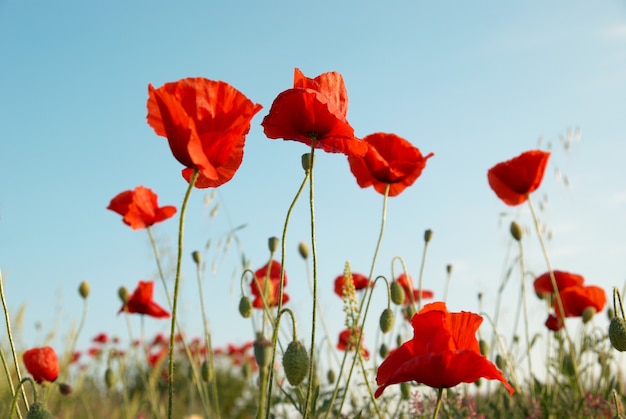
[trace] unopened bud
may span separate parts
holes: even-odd
[[[487,342],[485,340],[481,339],[479,341],[479,347],[481,355],[486,356],[484,357],[488,356],[489,350],[489,346]]]
[[[252,313],[252,305],[249,298],[246,296],[242,296],[239,303],[239,311],[242,317],[247,318],[251,317]]]
[[[112,369],[110,367],[105,370],[105,382],[106,386],[110,389],[115,383],[116,379],[115,375]]]
[[[308,258],[309,254],[309,249],[306,243],[302,242],[300,242],[298,246],[298,250],[302,258],[306,260]]]
[[[426,229],[424,233],[424,239],[425,243],[426,243],[430,242],[432,238],[433,232],[431,229]]]
[[[54,416],[46,409],[42,403],[38,402],[31,403],[31,405],[27,414],[26,419],[54,419]]]
[[[496,365],[500,370],[504,370],[505,368],[505,361],[503,357],[499,354],[496,357],[495,361]]]
[[[396,281],[392,281],[390,286],[390,290],[391,298],[392,302],[397,305],[403,305],[403,304],[405,300],[405,292],[402,286]]]
[[[612,320],[615,316],[615,312],[613,308],[608,308],[607,312],[607,316],[609,320]]]
[[[192,259],[196,265],[200,265],[202,260],[201,254],[200,252],[196,250],[197,251],[193,251],[191,255],[192,257]]]
[[[514,221],[512,221],[510,225],[510,232],[513,237],[517,242],[521,241],[522,235],[522,229],[518,223]]]
[[[125,304],[128,302],[129,297],[129,293],[127,288],[123,286],[118,289],[118,295],[121,301]]]
[[[451,274],[453,268],[452,264],[448,264],[446,267],[446,270],[447,274]]]
[[[287,379],[292,386],[297,386],[303,381],[308,372],[309,366],[309,357],[304,344],[300,341],[293,340],[295,341],[290,342],[283,356],[283,366]]]
[[[268,246],[271,253],[275,253],[277,251],[279,243],[279,239],[278,238],[273,236],[268,239]]]
[[[592,320],[594,316],[597,312],[596,308],[592,306],[588,306],[590,307],[586,307],[582,314],[582,320],[585,324]]]
[[[270,341],[263,336],[259,335],[253,344],[253,348],[255,359],[257,364],[260,368],[264,368],[268,366],[271,360],[272,352],[272,345]]]
[[[413,304],[409,304],[409,305],[405,307],[405,311],[406,317],[408,320],[409,321],[411,321],[413,317],[416,313],[416,309],[414,305]]]
[[[334,383],[336,379],[336,374],[333,369],[329,369],[327,372],[327,379],[329,384],[334,384]]]
[[[380,328],[383,333],[387,333],[388,332],[393,328],[394,322],[394,315],[393,311],[389,308],[386,308],[381,314],[379,321]]]
[[[59,391],[62,395],[66,396],[70,395],[73,391],[73,390],[72,386],[66,383],[59,383]]]
[[[613,347],[617,350],[621,352],[626,351],[626,320],[622,319],[618,317],[613,317],[610,322],[609,329],[609,335],[610,341]]]
[[[379,354],[381,357],[381,358],[385,359],[389,353],[389,350],[387,346],[383,343],[380,347],[379,350]]]
[[[203,381],[208,382],[213,378],[213,370],[210,365],[206,360],[204,360],[201,365],[201,376]]]
[[[84,280],[84,281],[81,282],[78,289],[80,295],[83,299],[87,299],[89,295],[90,291],[90,286],[88,282]]]

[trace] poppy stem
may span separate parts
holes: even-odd
[[[184,218],[188,201],[196,180],[199,174],[198,169],[195,169],[191,178],[182,203],[180,213],[178,237],[178,249],[176,271],[172,306],[169,349],[168,356],[168,418],[173,419],[173,396],[174,374],[174,349],[176,326],[176,315],[178,295],[181,273],[183,245],[184,227]]]
[[[31,383],[33,394],[34,400],[33,404],[38,402],[38,394],[37,389],[32,378],[30,377],[26,377],[21,379],[18,385],[18,389],[24,391],[24,383],[27,382]],[[17,394],[13,394],[11,406],[8,417],[11,418],[15,409],[16,409],[18,396]],[[17,408],[18,416],[22,418],[21,412]],[[10,389],[13,391],[13,388]]]
[[[433,413],[433,419],[435,419],[439,416],[438,415],[441,405],[442,401],[442,397],[444,388],[442,387],[438,389],[438,394],[434,412]]]

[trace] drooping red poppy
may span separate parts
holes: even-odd
[[[107,334],[105,333],[99,333],[99,334],[95,336],[92,340],[92,342],[101,344],[105,344],[109,342],[109,338]]]
[[[361,188],[372,186],[379,193],[384,194],[387,186],[390,185],[389,196],[395,196],[399,194],[407,187],[413,184],[425,168],[427,159],[433,156],[433,152],[423,157],[419,149],[405,139],[394,134],[380,133],[374,133],[363,138],[362,141],[368,144],[368,151],[361,157],[348,157],[350,168]]]
[[[513,394],[514,390],[496,366],[480,353],[479,344],[475,334],[483,319],[478,314],[467,312],[449,313],[444,302],[436,302],[424,306],[421,311],[413,316],[412,322],[414,337],[395,350],[391,351],[379,367],[376,380],[379,386],[374,395],[378,398],[389,385],[413,381],[435,388],[450,388],[462,383],[472,383],[480,378],[497,379]]]
[[[150,189],[143,186],[139,186],[132,190],[124,191],[115,196],[110,202],[108,209],[117,213],[123,217],[123,222],[135,230],[149,227],[157,223],[172,217],[176,212],[176,207],[171,205],[160,207],[158,205],[158,196]]]
[[[337,345],[337,349],[344,351],[354,351],[356,347],[356,342],[358,330],[346,329],[340,332],[338,341]],[[363,338],[364,334],[361,334],[361,343],[359,346],[363,359],[368,360],[370,355],[369,351],[365,347],[362,343]]]
[[[557,331],[564,327],[564,317],[581,317],[586,309],[590,307],[599,312],[603,309],[606,304],[606,294],[603,289],[595,285],[585,286],[574,285],[561,290],[559,294],[563,306],[564,316],[560,310],[558,304],[554,304],[555,314],[550,314],[545,323],[546,327],[551,330]]]
[[[553,271],[558,290],[563,290],[567,288],[581,286],[584,282],[583,276],[563,271],[558,271]],[[533,285],[536,293],[541,294],[553,294],[554,291],[550,275],[550,272],[546,272],[535,279]]]
[[[263,309],[263,298],[268,306],[269,307],[274,307],[278,305],[281,264],[273,259],[272,261],[255,272],[256,282],[253,278],[250,284],[252,293],[255,297],[252,303],[254,308]],[[282,302],[283,304],[289,301],[289,296],[284,291],[283,293]],[[287,275],[284,271],[283,286],[283,291],[285,286],[287,285]]]
[[[368,277],[362,274],[356,273],[351,273],[354,286],[355,290],[361,290],[367,288],[369,280]],[[345,279],[345,275],[338,275],[334,281],[334,291],[339,297],[343,297],[343,290]]]
[[[183,170],[183,177],[189,182],[195,169],[199,170],[199,176],[194,186],[198,188],[218,187],[232,178],[242,162],[245,137],[249,131],[251,119],[263,107],[252,102],[243,94],[227,83],[200,78],[187,78],[174,82],[167,83],[157,89],[150,84],[147,105],[148,110],[147,121],[157,134],[167,138],[174,157],[187,168]]]
[[[38,384],[44,381],[53,382],[57,379],[59,372],[59,367],[58,358],[53,348],[49,346],[33,348],[24,352],[22,359],[27,370]]]
[[[512,159],[498,164],[488,170],[488,178],[489,184],[499,198],[506,204],[512,206],[518,205],[524,203],[528,199],[528,195],[537,189],[540,185],[551,153],[538,150],[527,151]]]
[[[134,313],[146,315],[157,318],[170,318],[170,313],[153,301],[153,295],[154,281],[139,281],[137,287],[129,298],[126,304],[123,305],[118,314],[126,310],[130,313]]]
[[[265,134],[268,138],[292,140],[304,143],[310,146],[314,138],[316,147],[328,152],[341,153],[351,156],[362,156],[367,150],[367,145],[355,137],[353,129],[346,119],[348,103],[346,88],[341,74],[336,72],[326,72],[313,79],[305,77],[301,71],[296,68],[294,73],[294,87],[284,91],[277,96],[273,103],[269,113],[262,122]]]
[[[414,287],[412,278],[408,275],[403,273],[398,276],[396,280],[402,287],[405,293],[406,297],[404,301],[404,305],[408,305],[418,301],[420,294],[419,290]],[[423,289],[421,293],[421,300],[434,298],[434,293],[432,291]],[[411,295],[414,295],[412,300]]]

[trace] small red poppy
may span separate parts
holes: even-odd
[[[530,150],[510,160],[498,164],[488,170],[488,178],[489,184],[499,198],[506,204],[512,206],[518,205],[523,203],[528,199],[528,195],[534,191],[540,186],[550,155],[550,153],[539,150]]]
[[[358,330],[346,329],[340,332],[338,341],[337,345],[337,349],[344,351],[354,351],[356,347],[356,341]],[[370,355],[369,351],[368,351],[362,343],[359,346],[363,359],[368,360]],[[361,334],[361,343],[363,338],[364,334]]]
[[[46,346],[45,347],[33,348],[25,351],[22,357],[25,366],[28,372],[32,375],[34,380],[38,383],[42,383],[44,381],[53,382],[57,379],[59,372],[59,365],[57,356],[53,348]]]
[[[485,357],[481,355],[476,333],[483,319],[479,315],[469,312],[449,313],[444,302],[436,302],[427,305],[418,313],[413,316],[412,323],[415,337],[391,352],[379,367],[376,380],[379,386],[374,395],[378,398],[389,385],[405,382],[414,381],[435,388],[450,388],[462,383],[472,383],[480,378],[497,379],[513,394],[514,390],[508,383],[502,373]]]
[[[183,169],[183,177],[189,182],[195,169],[199,170],[199,176],[194,186],[198,188],[218,187],[232,178],[242,162],[245,137],[249,131],[252,118],[263,107],[252,102],[243,94],[227,83],[200,78],[186,78],[175,82],[167,83],[157,89],[149,85],[148,113],[147,117],[148,123],[154,130],[156,134],[167,138],[174,157],[188,169]]]
[[[153,301],[153,295],[154,281],[139,281],[137,287],[126,303],[119,310],[118,314],[125,310],[126,310],[130,313],[134,313],[146,315],[157,318],[169,318],[170,316],[169,312]]]
[[[354,286],[355,290],[361,290],[367,288],[369,281],[368,277],[362,274],[356,273],[351,273]],[[345,275],[340,275],[335,278],[334,284],[334,291],[341,299],[343,296],[343,290],[345,279]]]
[[[346,119],[348,102],[347,93],[341,73],[333,72],[324,73],[313,79],[305,77],[300,70],[296,68],[294,78],[294,87],[284,91],[277,96],[273,103],[269,113],[262,122],[265,134],[268,138],[275,139],[281,138],[301,142],[310,146],[315,139],[315,147],[328,152],[341,153],[351,156],[362,156],[367,150],[367,145],[355,137],[353,129]]]
[[[158,197],[152,190],[143,186],[139,186],[132,190],[128,190],[120,193],[113,198],[107,208],[119,214],[123,217],[123,222],[128,225],[133,229],[139,229],[146,228],[172,217],[176,212],[176,207],[171,205],[160,207],[158,205]]]
[[[281,264],[273,259],[272,261],[256,271],[255,273],[256,281],[253,279],[250,284],[252,293],[255,297],[252,304],[254,308],[263,309],[263,298],[269,307],[274,307],[278,305]],[[283,292],[282,302],[283,304],[289,301],[289,295]],[[284,288],[287,284],[287,275],[284,271],[283,286]],[[257,281],[259,285],[257,287]]]
[[[584,280],[583,276],[563,271],[553,271],[558,290],[563,290],[570,287],[576,286],[580,286],[583,284]],[[550,272],[546,272],[535,279],[533,284],[536,294],[553,294],[554,291],[550,275]]]
[[[369,145],[368,150],[362,157],[348,157],[350,168],[361,188],[372,186],[379,193],[384,194],[388,184],[389,186],[389,196],[395,196],[399,194],[407,187],[413,184],[421,174],[426,165],[426,161],[433,156],[433,152],[423,157],[418,149],[405,139],[394,134],[376,133],[364,137],[362,141]]]
[[[99,334],[95,336],[92,340],[95,343],[104,344],[108,343],[109,339],[108,335],[105,333],[99,333]]]
[[[418,301],[420,294],[419,290],[414,287],[412,278],[408,275],[403,273],[398,276],[399,277],[395,280],[399,283],[403,289],[406,297],[404,301],[404,305],[409,305],[414,303]],[[432,291],[423,289],[421,292],[421,300],[434,298],[434,294]],[[412,294],[413,298],[410,298]]]

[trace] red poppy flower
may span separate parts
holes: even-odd
[[[194,186],[200,188],[217,187],[229,181],[234,175],[242,162],[245,137],[249,131],[251,119],[263,107],[252,102],[243,94],[225,82],[208,80],[204,78],[186,78],[175,82],[167,83],[157,89],[149,85],[148,113],[147,117],[148,123],[158,135],[167,137],[172,152],[175,158],[188,169],[183,169],[183,176],[188,182],[196,168],[200,174]]]
[[[356,329],[353,336],[353,329],[347,329],[342,331],[339,335],[339,339],[337,345],[337,349],[344,351],[354,351],[356,346],[356,334],[359,332]],[[370,355],[368,350],[361,344],[359,345],[362,357],[366,360],[368,360]],[[364,335],[361,333],[361,342]]]
[[[540,185],[546,168],[550,153],[539,150],[530,150],[510,160],[500,163],[493,167],[488,172],[488,180],[491,187],[499,198],[506,204],[512,206],[518,205],[524,203],[527,199],[529,194],[536,190]]]
[[[37,348],[30,349],[24,352],[22,359],[27,370],[38,384],[44,381],[53,382],[57,379],[59,372],[59,365],[57,356],[53,348],[46,346]]]
[[[558,290],[563,290],[570,287],[577,287],[582,285],[585,279],[580,275],[562,271],[553,271]],[[546,272],[535,279],[533,285],[536,293],[541,294],[553,294],[554,291],[549,272]]]
[[[412,278],[410,276],[403,273],[404,274],[400,274],[396,280],[402,287],[405,293],[406,297],[404,301],[404,305],[409,305],[413,303],[418,301],[420,294],[419,290],[414,287]],[[431,299],[434,297],[434,293],[429,290],[422,289],[421,296],[421,300],[427,299]],[[413,295],[413,299],[411,299],[411,295]]]
[[[100,333],[91,340],[95,343],[105,344],[108,343],[109,339],[108,335],[105,333]]]
[[[390,185],[389,196],[395,196],[402,192],[405,188],[413,184],[425,167],[427,159],[433,156],[433,152],[424,157],[418,148],[414,147],[410,142],[394,134],[376,133],[364,137],[362,141],[369,145],[368,150],[363,157],[348,157],[350,168],[361,188],[372,186],[379,193],[384,194],[387,186]]]
[[[561,290],[559,294],[561,299],[565,316],[563,316],[557,304],[555,304],[555,314],[550,314],[545,323],[546,327],[551,330],[557,331],[564,327],[563,317],[581,317],[586,309],[590,307],[594,308],[596,312],[600,312],[606,304],[606,295],[604,290],[597,286],[571,286]]]
[[[296,68],[294,78],[294,87],[284,91],[277,96],[273,103],[269,113],[262,122],[265,134],[268,138],[275,139],[280,138],[302,142],[310,146],[314,138],[316,148],[320,148],[328,152],[341,153],[351,156],[362,156],[367,150],[367,144],[357,139],[354,135],[354,131],[346,119],[348,102],[346,89],[341,74],[336,72],[330,72],[324,73],[313,79],[305,77],[300,70]]]
[[[107,208],[123,216],[123,222],[135,230],[149,227],[157,223],[172,217],[176,212],[176,207],[172,206],[168,206],[158,207],[158,196],[150,189],[143,186],[139,186],[132,190],[128,190],[120,193],[113,198]]]
[[[162,307],[152,300],[153,296],[154,281],[139,281],[138,286],[128,300],[119,311],[118,314],[126,309],[130,313],[134,313],[146,315],[157,318],[169,318],[170,314]]]
[[[436,388],[450,388],[462,383],[472,383],[482,377],[488,379],[496,379],[502,382],[512,395],[514,391],[502,374],[487,358],[480,354],[479,344],[476,338],[476,332],[482,321],[482,317],[471,312],[449,313],[444,302],[436,302],[427,305],[418,313],[413,316],[412,323],[415,337],[391,352],[379,367],[376,380],[379,386],[374,395],[378,398],[389,385],[405,382],[414,381]]]
[[[361,290],[367,288],[369,280],[367,276],[357,273],[352,273],[352,278],[354,285],[355,290]],[[334,291],[339,297],[343,297],[343,290],[345,279],[345,275],[341,275],[335,278],[334,285]]]
[[[273,259],[272,261],[255,272],[256,281],[253,279],[250,284],[252,293],[255,297],[253,301],[253,308],[263,308],[263,297],[268,307],[274,307],[278,305],[281,264]],[[289,301],[289,296],[283,292],[282,300],[283,304]],[[287,275],[285,271],[283,282],[283,287],[287,285]],[[259,285],[257,287],[257,281]]]

